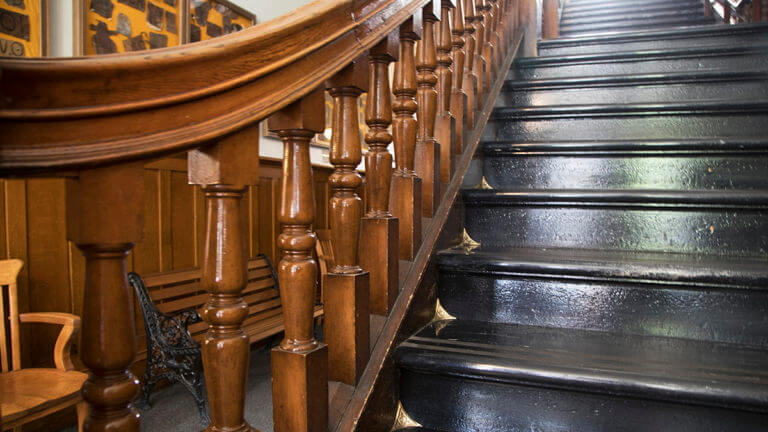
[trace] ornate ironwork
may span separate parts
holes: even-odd
[[[136,292],[144,318],[147,346],[147,363],[144,382],[142,384],[142,404],[150,407],[150,395],[155,385],[162,380],[181,383],[193,396],[199,410],[201,424],[206,425],[211,421],[208,414],[200,345],[192,339],[188,329],[189,324],[200,322],[201,318],[195,309],[186,310],[170,315],[160,312],[152,301],[142,279],[137,273],[132,272],[128,274],[129,282]]]

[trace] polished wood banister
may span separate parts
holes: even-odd
[[[142,52],[84,58],[56,59],[0,59],[0,122],[5,132],[3,143],[0,147],[0,175],[83,168],[182,151],[217,139],[264,118],[311,91],[394,30],[407,19],[421,19],[420,9],[430,0],[324,0],[310,3],[296,12],[221,38],[189,45]]]

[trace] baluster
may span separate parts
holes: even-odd
[[[415,41],[421,38],[417,24],[421,16],[415,16],[408,19],[400,28],[399,53],[394,72],[393,89],[394,96],[393,107],[394,116],[392,128],[395,153],[395,168],[393,175],[390,199],[390,210],[399,221],[399,255],[401,259],[412,260],[415,256],[421,243],[422,187],[421,180],[414,171],[415,144],[416,138],[416,118],[417,104],[414,98],[417,92],[413,50]]]
[[[451,10],[455,7],[453,0],[441,0],[441,20],[436,33],[438,40],[437,48],[438,102],[438,108],[435,129],[436,140],[441,143],[440,150],[440,180],[444,183],[449,183],[455,169],[454,160],[454,155],[460,153],[463,142],[463,128],[461,123],[453,113],[455,110],[452,106],[452,97],[454,76],[452,66],[453,61],[451,56],[452,42],[450,18]]]
[[[502,64],[506,46],[500,26],[500,16],[501,12],[500,7],[499,0],[486,0],[488,4],[491,24],[490,25],[490,33],[495,47],[494,68],[495,73],[497,73]]]
[[[467,125],[468,129],[474,129],[475,119],[475,115],[481,104],[482,97],[480,94],[482,86],[479,76],[475,73],[476,49],[475,28],[473,24],[474,18],[474,0],[462,0],[464,17],[465,62],[464,71],[465,76],[464,81],[464,90],[468,97],[468,104],[465,113],[467,117]]]
[[[452,40],[453,80],[451,94],[451,110],[456,120],[458,142],[456,146],[455,154],[460,154],[463,150],[465,126],[471,128],[474,122],[474,111],[469,108],[474,106],[474,101],[470,101],[468,94],[464,91],[465,79],[465,54],[464,47],[465,43],[464,34],[463,0],[457,0],[453,9],[452,20],[453,26],[451,30],[452,36]],[[470,110],[472,114],[470,123]]]
[[[477,19],[476,24],[479,30],[479,41],[483,41],[480,52],[485,64],[484,74],[484,93],[489,93],[491,85],[495,76],[495,55],[496,47],[492,42],[490,21],[491,17],[490,12],[491,7],[487,0],[476,0],[476,5]]]
[[[558,12],[558,0],[544,0],[543,3],[542,26],[542,39],[551,39],[559,37]]]
[[[123,431],[139,431],[139,414],[130,403],[139,393],[138,381],[128,369],[135,357],[135,327],[132,300],[126,278],[126,257],[135,243],[141,239],[144,183],[143,167],[141,163],[132,163],[114,167],[100,168],[81,172],[77,178],[67,180],[67,237],[75,243],[85,257],[85,274],[81,357],[84,364],[89,370],[89,376],[82,389],[83,397],[90,407],[83,430],[90,432]]]
[[[432,0],[423,9],[423,24],[422,39],[416,44],[417,96],[417,135],[416,154],[420,155],[415,160],[415,171],[422,180],[422,213],[424,217],[432,217],[439,203],[440,191],[440,143],[436,141],[434,135],[437,106],[437,96],[436,85],[439,79],[435,73],[437,66],[437,56],[435,44],[435,27],[434,23],[438,21],[439,10],[437,0]]]
[[[248,306],[242,298],[242,292],[247,282],[246,252],[244,226],[242,218],[241,203],[246,187],[258,182],[258,126],[254,125],[221,140],[214,145],[188,152],[189,183],[200,185],[204,194],[206,211],[206,235],[203,255],[201,285],[211,296],[203,307],[201,317],[210,325],[201,346],[211,422],[206,431],[253,431],[244,418],[244,408],[246,383],[249,360],[249,340],[242,328],[242,323],[248,313]]]
[[[472,70],[477,79],[477,87],[475,101],[476,103],[475,110],[479,112],[481,110],[487,84],[485,78],[485,73],[486,67],[485,60],[482,56],[482,51],[484,45],[481,32],[482,28],[480,24],[482,16],[477,13],[476,0],[466,0],[465,15],[465,29],[471,29],[472,41],[467,44],[472,46],[471,61]],[[468,47],[468,54],[470,53]]]
[[[366,59],[357,59],[326,82],[326,86],[333,100],[332,133],[329,160],[335,168],[328,181],[331,187],[330,212],[331,240],[334,253],[335,264],[323,278],[325,309],[325,336],[328,347],[329,379],[355,386],[369,358],[370,333],[369,310],[369,273],[358,266],[358,249],[362,212],[362,201],[355,191],[363,181],[356,170],[362,158],[362,152],[358,119],[358,97],[367,90],[368,66]]]
[[[389,64],[396,60],[398,40],[395,33],[390,35],[370,50],[369,57],[369,90],[366,109],[366,120],[369,130],[365,137],[369,150],[365,156],[366,176],[366,213],[362,220],[361,238],[365,240],[367,247],[359,253],[360,266],[370,273],[370,311],[375,314],[386,316],[393,305],[399,291],[398,282],[399,253],[398,246],[398,219],[391,214],[388,209],[392,176],[392,156],[386,149],[393,138],[388,129],[392,121],[392,108],[389,78]]]
[[[522,56],[529,57],[537,57],[537,37],[538,39],[537,7],[536,0],[519,0],[518,4],[519,18],[519,26],[525,29],[525,34],[522,43]]]
[[[272,388],[274,427],[275,432],[328,432],[328,347],[314,339],[313,329],[317,265],[311,256],[316,239],[311,227],[315,217],[314,187],[309,151],[309,143],[315,134],[323,132],[325,126],[323,89],[319,88],[271,116],[268,121],[269,130],[276,132],[283,142],[284,152],[282,163],[281,193],[278,219],[283,228],[277,242],[284,254],[277,269],[285,330],[283,341],[271,351]]]

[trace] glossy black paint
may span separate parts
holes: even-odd
[[[401,403],[412,418],[427,427],[456,431],[725,431],[761,431],[768,422],[765,409],[768,393],[765,356],[762,351],[730,345],[675,339],[528,326],[480,323],[456,320],[435,322],[398,347],[397,360],[401,367]],[[734,371],[746,369],[756,371],[747,377]]]
[[[585,18],[591,16],[597,18],[601,18],[605,16],[615,16],[621,14],[648,14],[663,13],[667,12],[672,13],[680,11],[694,10],[698,11],[702,9],[702,4],[694,0],[677,3],[662,3],[646,5],[642,3],[639,4],[587,9],[586,7],[582,8],[568,7],[564,8],[561,18],[563,21],[576,18]]]
[[[650,30],[656,28],[662,28],[676,26],[715,24],[714,18],[704,16],[702,12],[693,16],[674,16],[658,18],[651,20],[640,18],[632,20],[624,20],[608,21],[586,24],[560,25],[560,34],[566,37],[575,35],[592,34],[598,34],[617,31],[642,30]]]

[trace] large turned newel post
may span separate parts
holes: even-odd
[[[463,126],[452,113],[456,110],[452,107],[452,95],[454,75],[452,67],[453,61],[451,56],[452,40],[450,21],[451,11],[454,7],[453,0],[442,0],[440,4],[441,10],[441,20],[436,33],[438,41],[437,45],[438,107],[435,125],[435,137],[440,144],[440,182],[449,183],[455,168],[454,157],[460,150],[463,145]]]
[[[82,389],[83,396],[90,408],[83,429],[89,432],[126,431],[139,432],[139,415],[130,403],[139,393],[138,381],[128,369],[135,357],[135,327],[132,300],[126,277],[126,257],[135,243],[141,239],[144,183],[142,163],[132,163],[113,167],[101,168],[81,172],[77,178],[67,180],[67,235],[82,252],[86,260],[85,271],[84,302],[82,316],[82,338],[81,357],[90,374]]]
[[[188,152],[188,174],[190,183],[200,185],[205,196],[206,232],[203,255],[201,285],[211,296],[203,307],[201,316],[209,326],[201,347],[203,364],[210,410],[211,423],[206,430],[210,432],[227,431],[253,431],[244,418],[246,382],[249,360],[249,339],[242,329],[242,323],[248,313],[248,306],[240,295],[247,282],[246,254],[244,223],[242,219],[241,203],[246,186],[257,183],[258,177],[258,126],[251,126],[210,146]]]
[[[413,260],[421,244],[422,190],[422,182],[414,171],[415,146],[417,130],[417,123],[414,115],[418,109],[415,98],[417,91],[413,49],[415,41],[420,38],[417,19],[421,14],[408,19],[400,28],[399,59],[395,66],[393,85],[394,100],[393,105],[394,118],[392,127],[395,153],[395,169],[393,173],[392,188],[390,199],[390,211],[399,219],[399,255],[401,259]]]
[[[463,0],[457,0],[452,15],[452,40],[453,80],[451,94],[451,111],[456,120],[457,126],[457,134],[460,138],[456,148],[456,154],[460,154],[463,150],[464,129],[472,129],[474,121],[474,115],[472,115],[472,123],[470,123],[469,112],[475,103],[469,100],[468,94],[464,91],[465,79],[465,71],[466,55],[464,50],[465,44],[464,31]]]
[[[309,144],[314,135],[324,130],[324,97],[322,89],[318,89],[268,118],[268,128],[279,135],[283,142],[284,150],[278,220],[282,225],[282,232],[278,238],[278,243],[283,255],[277,269],[285,330],[284,337],[279,346],[272,349],[271,356],[273,410],[274,431],[279,432],[328,432],[328,347],[314,339],[313,318],[316,295],[317,265],[312,256],[316,238],[311,228],[315,215],[314,187],[309,151]]]
[[[467,115],[467,127],[474,130],[475,119],[475,115],[482,103],[482,82],[480,77],[476,73],[475,63],[477,62],[476,55],[476,45],[474,21],[474,0],[459,0],[463,2],[464,24],[464,44],[465,59],[464,72],[465,76],[464,81],[464,90],[468,97]]]
[[[542,23],[542,39],[551,39],[559,37],[558,8],[558,0],[543,0]]]
[[[365,156],[366,176],[365,186],[367,199],[366,213],[362,220],[361,235],[367,246],[358,253],[361,267],[370,273],[370,311],[375,314],[386,316],[394,303],[398,293],[399,241],[398,219],[391,214],[388,208],[389,204],[393,159],[387,148],[393,138],[388,129],[392,121],[391,91],[389,81],[389,64],[396,59],[398,40],[395,33],[390,35],[370,50],[369,61],[369,90],[366,109],[366,120],[369,130],[365,137],[369,150]]]
[[[435,24],[438,20],[439,10],[438,0],[432,0],[423,9],[423,24],[422,39],[416,44],[417,96],[417,118],[418,119],[416,153],[419,157],[415,159],[415,171],[422,180],[422,216],[427,217],[432,217],[439,203],[440,189],[440,143],[436,141],[434,136],[438,94],[436,88],[439,79],[435,73],[437,66],[437,57],[435,41]]]
[[[363,182],[356,170],[362,158],[362,151],[358,118],[358,98],[368,87],[368,65],[366,60],[358,59],[327,81],[327,88],[333,100],[332,134],[329,158],[334,170],[328,179],[332,192],[330,207],[331,240],[334,253],[335,264],[323,278],[324,293],[325,333],[329,359],[329,379],[355,386],[369,358],[370,335],[369,306],[369,274],[358,265],[358,249],[362,212],[362,201],[355,191]]]

